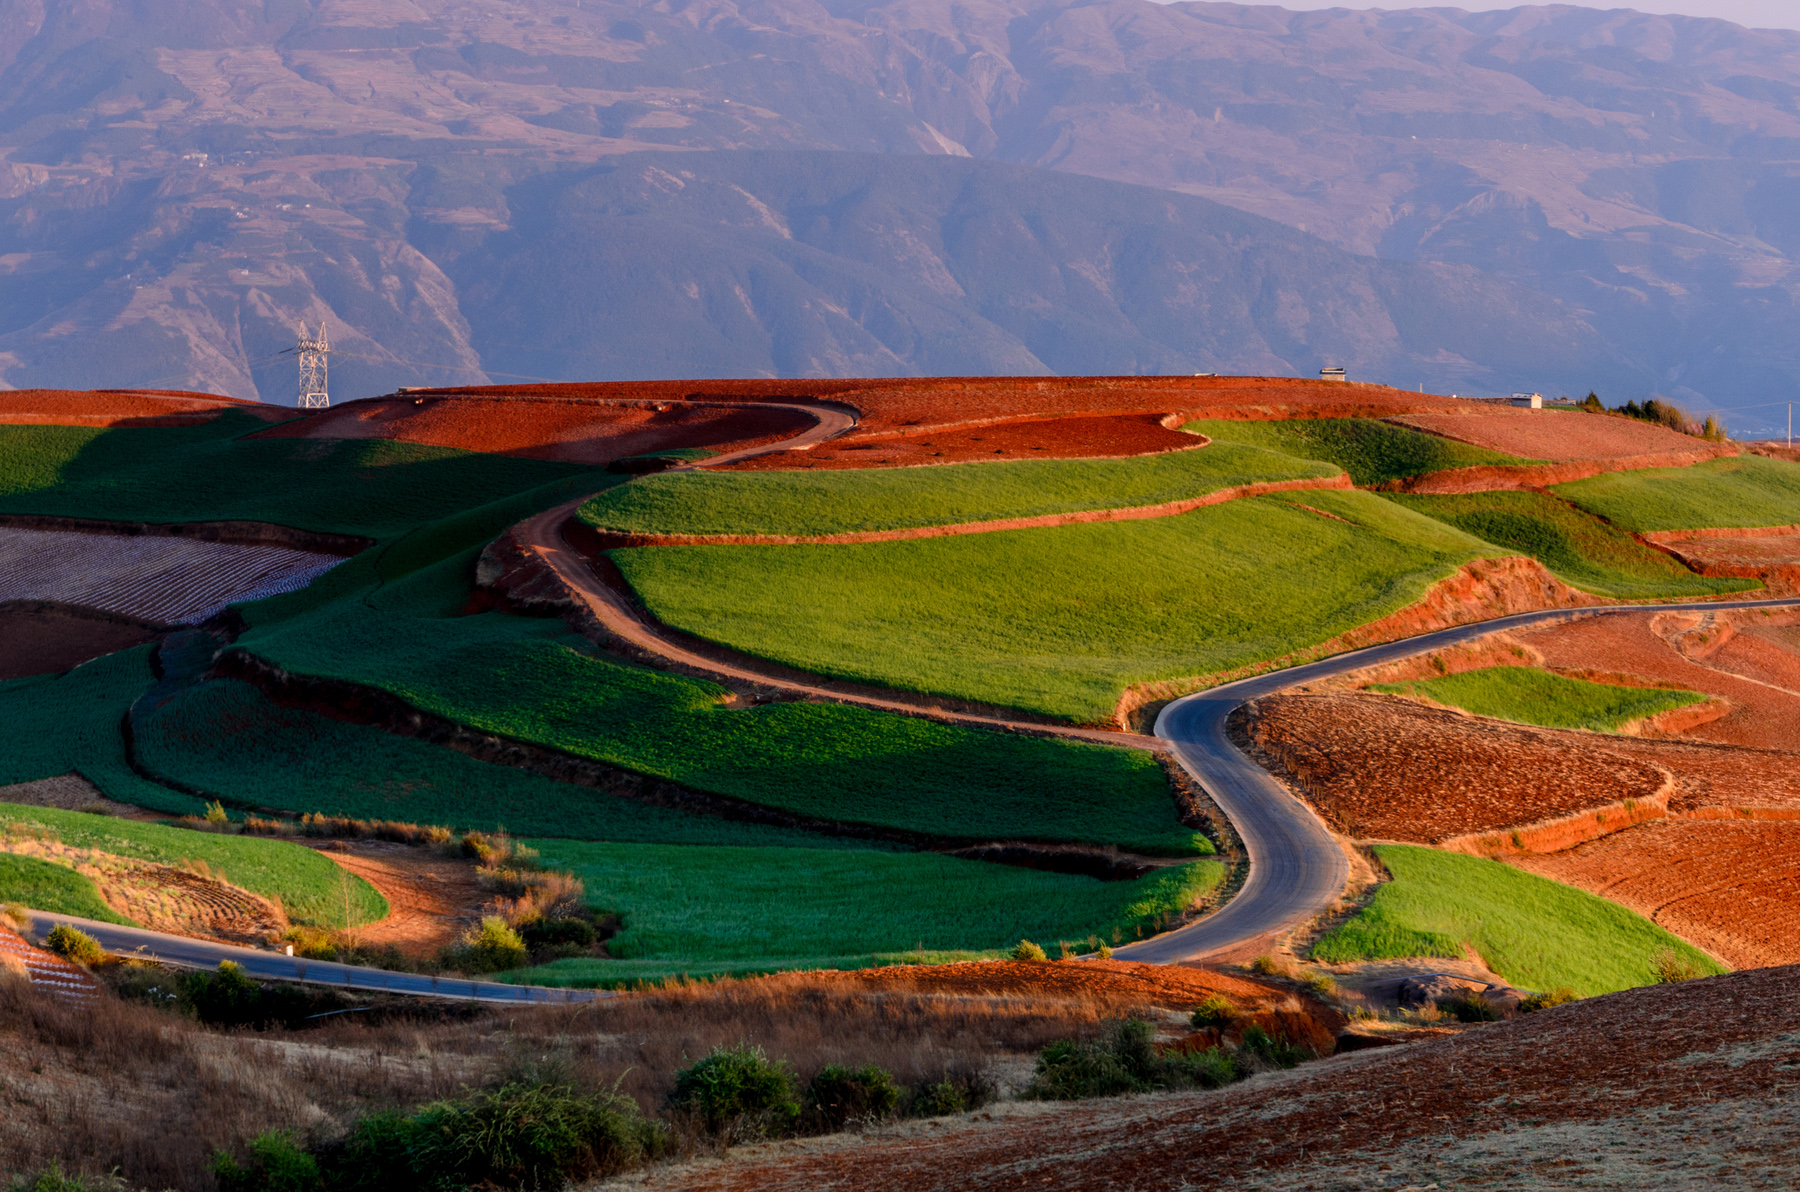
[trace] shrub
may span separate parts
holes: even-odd
[[[401,1129],[390,1119],[362,1138],[382,1159],[404,1149],[418,1181],[429,1188],[495,1187],[529,1189],[558,1189],[573,1181],[615,1174],[661,1152],[667,1142],[662,1128],[644,1120],[634,1100],[615,1092],[582,1094],[567,1086],[508,1084],[499,1088],[425,1106]]]
[[[448,950],[447,960],[469,972],[495,972],[522,967],[529,961],[528,952],[519,935],[499,916],[487,916],[478,927],[471,928],[458,943]]]
[[[1011,958],[1016,961],[1047,961],[1047,954],[1043,948],[1031,941],[1022,939],[1011,953]]]
[[[1567,986],[1561,986],[1550,991],[1535,993],[1522,1000],[1519,1006],[1520,1013],[1531,1013],[1556,1006],[1572,1003],[1580,999],[1573,989]]]
[[[1285,975],[1287,968],[1272,955],[1266,954],[1254,959],[1249,966],[1251,970],[1259,974],[1267,976]]]
[[[76,964],[92,967],[106,958],[106,951],[95,938],[75,927],[58,923],[48,934],[45,943],[49,950]]]
[[[1221,1028],[1227,1025],[1237,1017],[1237,1010],[1229,1000],[1220,994],[1212,994],[1197,1005],[1190,1016],[1190,1024],[1197,1029]]]
[[[343,1140],[322,1150],[325,1181],[331,1192],[385,1192],[417,1185],[411,1155],[416,1130],[412,1120],[398,1111],[384,1109],[358,1120]]]
[[[816,1127],[828,1131],[838,1131],[853,1122],[878,1120],[891,1116],[899,1106],[900,1090],[890,1072],[872,1063],[856,1068],[834,1064],[822,1068],[809,1083],[806,1092],[807,1115]]]
[[[1261,1025],[1252,1025],[1243,1032],[1239,1056],[1247,1062],[1243,1066],[1250,1070],[1261,1069],[1290,1069],[1307,1060],[1315,1058],[1311,1049],[1283,1037],[1271,1036]]]
[[[801,1114],[797,1082],[791,1067],[784,1061],[770,1061],[760,1047],[742,1044],[736,1047],[719,1047],[697,1063],[678,1072],[668,1100],[671,1107],[692,1115],[709,1133],[737,1138],[786,1134]]]
[[[1158,1054],[1153,1044],[1155,1026],[1147,1020],[1135,1016],[1114,1023],[1105,1037],[1092,1041],[1057,1040],[1043,1049],[1024,1095],[1032,1099],[1069,1100],[1151,1090],[1220,1086],[1236,1078],[1238,1066],[1223,1048],[1169,1055]]]
[[[540,918],[527,923],[520,928],[519,933],[524,943],[532,949],[561,946],[591,947],[598,939],[593,923],[585,919],[569,917],[565,918]]]
[[[219,800],[214,800],[207,804],[204,816],[205,822],[210,825],[221,826],[229,823],[229,817]]]
[[[1102,960],[1111,960],[1113,953],[1112,948],[1108,945],[1103,943],[1098,946],[1095,955]]]
[[[241,1164],[227,1151],[215,1151],[212,1161],[212,1170],[221,1192],[312,1192],[320,1186],[321,1178],[316,1160],[296,1143],[292,1134],[286,1131],[269,1131],[250,1141],[248,1162]]]
[[[183,985],[184,999],[201,1021],[214,1024],[241,1024],[256,1020],[262,1008],[263,994],[261,986],[233,961],[221,961],[215,973],[197,972],[188,974]]]
[[[1658,983],[1676,983],[1695,979],[1704,975],[1703,971],[1693,959],[1679,955],[1671,948],[1665,946],[1658,949],[1652,956],[1652,964]]]
[[[19,1176],[8,1184],[9,1192],[130,1192],[130,1186],[115,1174],[96,1176],[71,1175],[63,1172],[58,1164],[53,1162],[33,1176]]]
[[[1498,1021],[1501,1016],[1497,1007],[1483,994],[1471,990],[1454,994],[1438,999],[1437,1004],[1440,1009],[1450,1014],[1460,1022],[1469,1023]]]
[[[1170,1073],[1169,1087],[1182,1087],[1217,1088],[1233,1082],[1239,1075],[1239,1066],[1230,1052],[1223,1047],[1215,1046],[1203,1050],[1180,1053],[1169,1057]]]
[[[0,906],[0,926],[6,926],[21,935],[28,931],[32,922],[31,910],[22,903],[10,902]]]
[[[906,1112],[915,1117],[933,1117],[973,1111],[994,1100],[999,1095],[998,1087],[990,1074],[979,1069],[945,1073],[941,1078],[920,1083],[911,1090]]]
[[[1336,995],[1338,987],[1336,981],[1328,974],[1317,972],[1309,972],[1302,975],[1299,979],[1303,987],[1316,996],[1325,997]]]

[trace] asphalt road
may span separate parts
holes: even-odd
[[[250,975],[261,979],[294,981],[335,986],[351,990],[512,1004],[556,1004],[591,1001],[614,995],[588,990],[571,990],[444,978],[290,957],[282,954],[166,934],[75,917],[32,910],[31,935],[40,942],[56,924],[73,925],[96,939],[111,953],[187,967],[213,968],[226,959],[238,963]]]
[[[1649,611],[1707,611],[1800,605],[1800,599],[1637,605],[1525,613],[1457,627],[1376,646],[1216,687],[1170,703],[1158,717],[1154,730],[1184,766],[1210,792],[1242,838],[1251,867],[1244,885],[1226,906],[1203,920],[1115,950],[1117,958],[1155,963],[1199,960],[1303,923],[1331,905],[1342,894],[1348,875],[1348,860],[1341,846],[1314,812],[1231,743],[1225,735],[1225,720],[1238,705],[1281,689],[1464,642],[1504,629],[1589,617]]]

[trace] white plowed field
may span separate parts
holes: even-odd
[[[127,536],[21,529],[0,527],[0,600],[52,600],[122,614],[150,622],[169,625],[198,623],[234,602],[297,590],[343,560],[336,556],[274,546],[224,544],[160,536]]]

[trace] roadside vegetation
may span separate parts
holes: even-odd
[[[537,838],[529,842],[544,864],[582,879],[596,913],[618,916],[622,928],[606,942],[610,959],[571,959],[513,974],[508,979],[541,984],[611,985],[684,974],[694,976],[999,956],[1023,938],[1066,941],[1084,951],[1149,935],[1223,881],[1226,868],[1222,862],[1202,861],[1164,868],[1132,881],[1107,881],[922,853],[626,845]]]
[[[1269,421],[1203,420],[1188,423],[1183,429],[1206,435],[1220,444],[1243,444],[1304,459],[1322,461],[1342,468],[1356,485],[1363,487],[1454,468],[1482,465],[1510,465],[1536,462],[1374,419],[1337,418]]]
[[[362,879],[348,874],[318,852],[282,841],[213,833],[52,808],[0,803],[0,828],[7,833],[43,834],[72,849],[93,849],[103,853],[184,869],[202,862],[214,876],[283,905],[290,917],[334,928],[344,928],[377,920],[389,913],[387,901]]]
[[[1620,686],[1557,675],[1537,668],[1517,667],[1490,667],[1422,681],[1370,685],[1369,690],[1386,693],[1421,696],[1477,715],[1552,728],[1579,729],[1610,733],[1637,719],[1705,701],[1705,694],[1679,689]]]
[[[1385,499],[1450,525],[1507,550],[1533,557],[1560,578],[1582,590],[1616,598],[1696,597],[1751,590],[1761,586],[1753,579],[1698,576],[1670,557],[1545,492],[1512,491],[1445,495],[1386,494]],[[1634,472],[1608,475],[1624,477],[1644,475]],[[1792,516],[1800,518],[1799,501]]]
[[[1639,470],[1604,474],[1554,487],[1555,492],[1630,533],[1702,528],[1752,528],[1800,524],[1800,464],[1750,455],[1714,460],[1684,468]]]
[[[1724,972],[1715,961],[1649,920],[1610,901],[1491,860],[1417,846],[1376,845],[1373,851],[1393,876],[1361,912],[1320,939],[1311,950],[1313,960],[1336,963],[1404,957],[1461,957],[1467,947],[1509,982],[1528,991],[1568,987],[1583,997],[1657,983],[1671,961],[1692,966],[1695,976]]]
[[[1502,552],[1458,530],[1364,492],[1322,491],[1240,500],[1170,518],[883,543],[846,545],[661,547],[614,551],[610,555],[653,613],[675,627],[757,655],[829,675],[1011,706],[1080,723],[1107,723],[1127,684],[1213,672],[1278,657],[1398,610],[1470,558]]]
[[[0,850],[0,904],[12,904],[37,910],[123,924],[130,922],[109,908],[90,879],[69,868],[36,858],[16,855]]]
[[[276,439],[239,438],[270,425],[246,413],[229,411],[201,425],[158,428],[93,428],[50,426],[0,426],[0,512],[166,523],[234,519],[262,521],[310,530],[386,538],[511,493],[596,470],[582,466],[384,440]]]
[[[1337,469],[1250,446],[1220,443],[1200,448],[1125,459],[1029,460],[922,467],[781,472],[703,472],[654,475],[608,491],[580,508],[581,519],[597,528],[638,533],[807,536],[1020,518],[1088,510],[1153,505],[1194,498],[1222,488],[1258,482],[1330,477]]]

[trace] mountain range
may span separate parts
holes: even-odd
[[[293,401],[292,346],[301,324],[328,326],[335,395],[529,378],[964,373],[1310,373],[1335,363],[1361,378],[1446,392],[1599,392],[1611,402],[1654,395],[1728,412],[1785,398],[1795,379],[1800,240],[1800,33],[1748,30],[1721,21],[1553,6],[1474,14],[1444,8],[1366,12],[1131,0],[659,0],[650,4],[579,0],[13,0],[0,13],[0,380],[13,386],[164,386]],[[1746,408],[1734,429],[1772,419]]]

